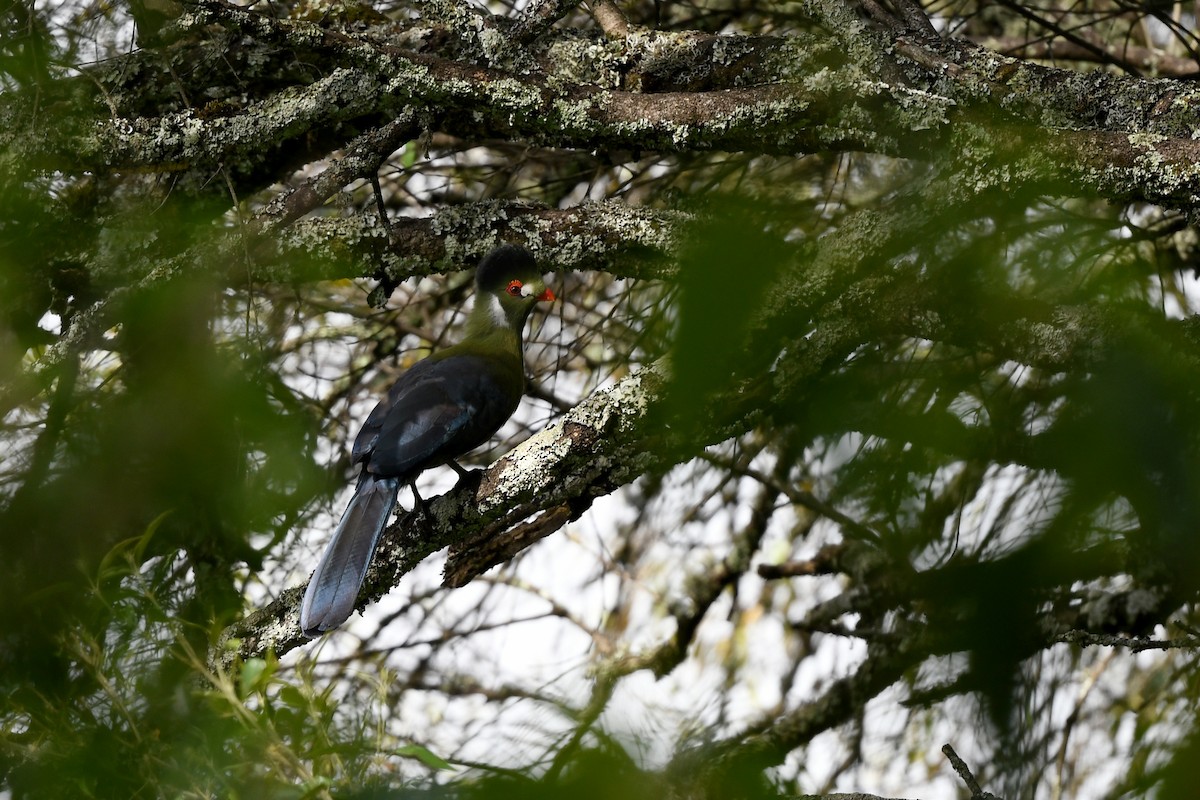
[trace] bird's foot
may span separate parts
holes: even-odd
[[[460,483],[471,475],[473,471],[463,467],[455,460],[451,459],[446,463],[458,474],[458,483]]]
[[[469,487],[473,486],[477,488],[481,481],[484,469],[465,469],[455,461],[452,460],[447,463],[457,472],[458,476],[454,489],[456,491],[461,490],[464,486]]]

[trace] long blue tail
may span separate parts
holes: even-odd
[[[307,587],[300,613],[300,627],[306,636],[315,637],[339,627],[352,613],[369,564],[397,498],[399,478],[379,478],[364,471],[359,480],[355,493],[341,519]]]

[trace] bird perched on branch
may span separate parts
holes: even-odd
[[[353,611],[366,571],[403,484],[411,484],[418,504],[415,481],[423,470],[447,463],[463,474],[455,459],[487,441],[514,413],[524,392],[522,341],[524,323],[537,302],[555,300],[527,249],[505,244],[489,252],[477,268],[475,299],[463,340],[422,360],[402,375],[370,414],[353,444],[352,461],[362,465],[357,487],[308,585],[300,611],[300,628],[310,638],[339,627]]]

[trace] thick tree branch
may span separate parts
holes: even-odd
[[[626,277],[669,278],[674,271],[664,257],[676,247],[684,215],[629,207],[623,203],[595,203],[568,209],[551,209],[528,203],[481,203],[449,208],[428,218],[397,220],[389,231],[381,229],[374,215],[346,218],[317,217],[287,224],[286,220],[312,209],[338,188],[341,180],[359,178],[389,144],[408,135],[402,121],[379,131],[379,140],[369,137],[329,169],[334,177],[323,180],[325,173],[271,205],[242,229],[217,235],[178,257],[132,270],[144,276],[135,285],[114,291],[75,317],[73,324],[27,371],[27,379],[0,390],[0,409],[12,408],[41,384],[38,378],[75,353],[98,346],[100,335],[120,318],[120,308],[133,297],[184,275],[208,275],[215,285],[241,285],[246,282],[288,284],[307,281],[383,275],[394,284],[409,277],[471,268],[489,248],[501,241],[519,242],[533,250],[549,270],[601,269]]]
[[[188,109],[155,118],[115,116],[88,129],[40,137],[27,136],[30,119],[9,107],[10,124],[0,139],[6,157],[57,169],[138,169],[209,170],[218,165],[250,172],[282,143],[366,118],[414,113],[436,121],[436,129],[474,139],[496,137],[558,147],[674,153],[719,149],[778,154],[862,150],[900,157],[927,158],[933,153],[960,152],[1011,187],[1069,181],[1076,190],[1113,198],[1139,197],[1191,207],[1200,196],[1196,146],[1190,135],[1200,124],[1200,93],[1177,83],[1055,69],[1002,56],[965,41],[936,39],[923,30],[914,42],[860,29],[857,48],[832,65],[826,52],[813,56],[762,38],[722,37],[721,52],[732,50],[748,61],[756,50],[783,49],[787,58],[761,56],[757,61],[775,64],[775,74],[754,86],[735,86],[714,91],[664,91],[652,94],[568,81],[553,72],[502,69],[415,52],[300,21],[276,20],[242,9],[208,1],[192,12],[192,23],[235,26],[269,43],[317,52],[330,60],[329,71],[308,86],[292,86],[213,116]],[[644,60],[635,72],[641,79],[687,85],[687,72],[669,61],[656,65]],[[827,25],[855,24],[833,14],[834,0],[811,6],[825,9]],[[984,120],[1005,126],[1006,135],[977,136]],[[919,22],[912,4],[902,4],[912,30]],[[691,52],[704,54],[710,44],[697,38]]]
[[[650,470],[661,468],[679,458],[672,446],[653,445],[643,426],[648,410],[661,393],[665,378],[662,365],[642,369],[609,389],[593,395],[547,429],[529,439],[482,473],[477,486],[463,485],[428,503],[424,526],[413,513],[402,513],[386,532],[360,594],[360,608],[391,590],[402,576],[429,555],[448,545],[493,537],[544,509],[567,506],[575,517],[587,509],[595,497],[605,495]],[[278,656],[305,642],[297,623],[302,586],[285,591],[278,599],[227,629],[210,658],[214,665],[229,668],[235,658],[260,656],[273,650]],[[456,582],[463,582],[492,564],[490,557],[456,568]]]
[[[118,119],[100,124],[83,136],[30,138],[21,130],[19,142],[0,135],[0,146],[13,155],[48,168],[101,171],[147,169],[179,171],[206,168],[232,161],[248,170],[280,144],[318,129],[376,114],[397,115],[414,106],[440,115],[442,131],[461,137],[518,139],[545,146],[675,153],[702,150],[736,150],[787,155],[834,150],[864,150],[901,156],[904,152],[889,131],[899,131],[928,142],[944,121],[947,102],[902,88],[877,83],[836,80],[819,85],[772,86],[704,92],[635,93],[582,86],[553,86],[543,79],[396,55],[380,55],[371,70],[340,67],[307,87],[285,89],[235,115],[208,119],[189,109],[157,118]],[[855,111],[868,111],[875,124],[854,123]]]
[[[545,34],[556,22],[566,16],[579,4],[581,0],[536,0],[527,5],[523,16],[513,30],[512,35],[514,42],[519,45],[526,45]]]

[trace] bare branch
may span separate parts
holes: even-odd
[[[608,36],[614,38],[625,37],[629,32],[629,24],[626,17],[614,0],[590,0],[588,4],[594,18]]]
[[[971,793],[972,800],[1001,800],[989,792],[984,792],[978,783],[965,762],[959,757],[950,744],[946,743],[941,750],[947,757],[955,771],[964,782]]]

